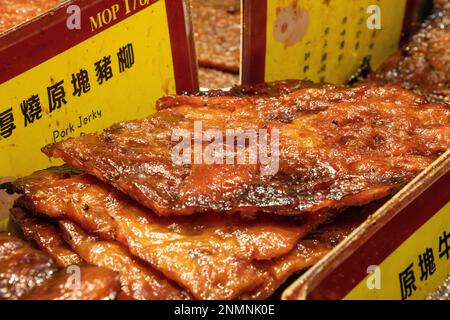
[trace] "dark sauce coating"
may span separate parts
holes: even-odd
[[[6,300],[29,299],[33,300],[40,299],[48,300],[52,299],[59,300],[95,300],[114,299],[120,289],[120,282],[116,273],[108,269],[89,266],[75,266],[79,271],[79,277],[74,278],[74,271],[68,268],[60,269],[52,258],[43,252],[32,248],[24,241],[0,232],[0,300]]]

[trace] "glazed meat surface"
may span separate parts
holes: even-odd
[[[116,273],[108,269],[86,266],[80,266],[80,282],[75,284],[73,273],[70,269],[59,269],[57,265],[53,259],[43,252],[32,248],[28,244],[21,240],[3,233],[0,233],[0,300],[4,300],[29,299],[34,300],[39,299],[48,300],[52,299],[59,300],[93,300],[114,299],[120,289],[120,283]]]
[[[298,243],[294,250],[283,256],[270,261],[258,261],[254,263],[264,274],[266,280],[263,286],[251,294],[243,296],[243,298],[255,300],[265,299],[271,296],[276,289],[288,279],[294,272],[303,270],[315,264],[351,233],[355,229],[367,219],[381,204],[376,202],[363,207],[353,208],[346,211],[331,221],[319,227]]]
[[[59,190],[68,194],[73,194],[74,196],[69,203],[63,198],[59,198],[56,196],[51,199],[53,203],[60,203],[59,205],[47,206],[45,209],[45,215],[51,218],[65,219],[69,217],[74,221],[83,226],[83,228],[94,235],[98,235],[105,239],[113,239],[115,232],[112,218],[102,208],[87,206],[90,201],[89,184],[88,182],[90,178],[86,177],[87,181],[83,187],[87,189],[86,193],[80,192],[78,182],[74,180],[74,184],[70,184],[71,180],[62,178],[80,174],[80,171],[64,166],[60,168],[53,168],[49,171],[41,171],[25,178],[16,181],[13,189],[18,193],[23,193],[26,197],[21,199],[23,207],[33,212],[39,213],[42,212],[38,206],[41,201],[48,201],[50,193],[54,190]],[[29,199],[33,201],[26,201]]]
[[[30,294],[23,298],[26,300],[114,300],[120,289],[120,283],[117,274],[110,269],[90,266],[81,266],[79,270],[80,280],[79,284],[74,283],[74,276],[72,271],[67,269],[63,269],[58,272],[50,279],[44,282],[39,286],[32,290]]]
[[[340,210],[353,205],[363,205],[397,191],[450,147],[450,108],[445,105],[428,103],[425,98],[395,86],[381,86],[365,85],[352,88],[326,85],[280,90],[274,94],[264,94],[221,96],[175,96],[162,98],[158,103],[159,112],[145,119],[116,124],[100,134],[89,134],[47,146],[43,151],[49,156],[62,158],[66,162],[112,185],[161,216],[194,214],[199,212],[238,213],[245,215],[268,213],[283,215],[298,215],[332,209]],[[197,121],[201,122],[202,130],[215,129],[225,133],[227,129],[259,132],[264,129],[270,142],[276,131],[279,135],[279,149],[278,170],[272,175],[262,175],[262,164],[214,164],[198,163],[179,165],[172,162],[172,150],[179,141],[172,142],[173,129],[182,129],[192,134]],[[203,142],[203,153],[208,152],[209,143]],[[251,147],[246,144],[243,154],[248,155]],[[236,160],[237,148],[230,155]]]
[[[245,220],[235,216],[226,216],[214,214],[203,214],[187,217],[168,218],[160,217],[136,203],[111,187],[86,174],[75,174],[69,169],[65,174],[61,168],[56,170],[47,170],[17,181],[16,187],[9,186],[25,195],[17,203],[44,214],[48,211],[65,213],[60,218],[74,220],[82,227],[88,225],[90,229],[95,223],[78,218],[86,211],[104,212],[111,216],[111,230],[115,230],[114,237],[133,254],[188,290],[196,299],[231,299],[253,292],[264,285],[265,278],[260,270],[252,263],[256,261],[269,260],[285,255],[293,250],[300,239],[320,223],[324,222],[330,214],[321,213],[287,220],[283,217],[261,217],[255,220]],[[83,203],[73,206],[84,194]],[[93,213],[86,216],[96,220]],[[88,257],[77,250],[84,258]]]
[[[88,235],[74,223],[68,220],[61,220],[59,223],[64,235],[65,242],[58,227],[43,219],[18,207],[11,209],[12,218],[21,228],[27,238],[36,242],[41,250],[45,251],[57,261],[60,266],[65,266],[79,264],[85,260],[89,264],[110,269],[117,272],[120,276],[122,292],[132,299],[146,300],[165,299],[186,299],[190,296],[171,283],[152,268],[133,258],[124,247],[113,241],[100,240],[93,236]]]
[[[118,242],[100,240],[88,235],[78,226],[74,223],[68,220],[61,220],[59,223],[67,243],[88,262],[93,265],[104,267],[116,271],[120,277],[122,290],[130,299],[147,300],[172,300],[189,299],[189,295],[175,286],[151,267],[143,263],[133,256],[122,246]]]
[[[434,1],[435,5],[434,12],[422,26],[418,33],[414,35],[407,45],[391,57],[377,70],[368,77],[367,82],[386,84],[384,83],[395,83],[400,85],[407,89],[420,93],[428,97],[430,100],[450,102],[450,1],[446,0]]]
[[[27,245],[24,241],[10,236],[4,233],[0,233],[0,300],[15,300],[27,295],[37,286],[41,284],[48,279],[57,271],[57,267],[53,260],[43,252],[34,249]]]
[[[56,261],[57,264],[61,267],[80,264],[84,261],[80,256],[70,249],[70,248],[62,238],[58,227],[47,221],[33,215],[20,208],[16,207],[11,209],[11,217],[17,225],[19,225],[23,233],[27,240],[35,242],[39,248],[45,252]]]
[[[217,217],[216,222],[210,215],[201,217],[189,217],[191,224],[185,218],[167,219],[158,217],[129,200],[125,201],[121,195],[98,181],[95,194],[92,187],[89,191],[90,201],[89,206],[103,205],[98,210],[103,209],[114,216],[118,241],[129,247],[130,252],[148,262],[185,287],[193,292],[197,299],[220,299],[228,298],[263,299],[268,297],[294,272],[309,267],[329,251],[355,228],[366,219],[370,212],[365,207],[344,213],[334,221],[319,228],[305,239],[299,242],[293,241],[300,238],[302,228],[313,229],[312,223],[305,221],[306,227],[291,227],[281,224],[271,224],[265,219],[257,219],[255,223]],[[143,275],[149,274],[151,269],[127,254],[119,244],[109,241],[103,241],[87,235],[71,221],[61,219],[60,223],[69,244],[86,260],[92,264],[106,266],[118,271],[121,277],[122,289],[131,298],[143,297],[144,291],[137,284]],[[45,213],[47,207],[72,202],[78,195],[72,188],[70,194],[51,192],[44,185],[42,191],[34,190],[38,193],[47,194],[49,199],[57,198],[63,201],[48,200],[45,206],[41,197],[34,206]],[[87,192],[83,187],[85,175],[70,177],[62,174],[62,169],[47,173],[55,179],[69,180],[67,184],[73,186],[73,180],[80,179],[80,192]],[[104,198],[116,204],[114,210],[108,210],[105,206]],[[162,286],[160,295],[167,294],[167,287]],[[62,183],[58,183],[57,191],[63,189]],[[30,177],[33,183],[39,184],[35,177]],[[51,181],[46,178],[47,187]],[[26,197],[34,198],[28,192]],[[133,295],[131,288],[137,288]],[[36,176],[43,177],[42,171]],[[70,213],[63,217],[72,217]],[[23,190],[24,180],[21,180]]]

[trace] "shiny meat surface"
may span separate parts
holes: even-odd
[[[27,239],[36,243],[38,247],[54,259],[59,266],[64,267],[71,265],[81,264],[83,261],[81,257],[70,249],[70,248],[64,241],[61,236],[60,232],[56,226],[45,220],[38,218],[31,214],[20,208],[16,207],[11,209],[11,217],[19,226]]]
[[[244,215],[267,213],[282,215],[298,215],[332,209],[343,209],[349,206],[365,204],[396,192],[450,147],[450,107],[445,105],[429,103],[422,97],[396,86],[381,86],[365,85],[352,88],[326,85],[309,88],[302,87],[291,92],[277,96],[175,96],[162,98],[158,104],[159,112],[145,119],[115,124],[100,134],[89,134],[47,146],[43,151],[49,156],[62,158],[66,162],[112,185],[161,216],[194,214],[199,212],[240,213]],[[195,164],[178,165],[172,162],[172,149],[178,142],[171,141],[173,129],[182,129],[190,133],[193,142],[194,121],[201,121],[202,130],[215,129],[225,134],[227,129],[243,130],[267,130],[269,142],[274,132],[279,132],[279,152],[278,171],[273,175],[261,175],[261,164]],[[204,154],[210,145],[204,142],[203,148]],[[236,147],[231,157],[236,163]],[[243,154],[248,154],[250,148],[247,144]]]
[[[61,1],[57,0],[0,0],[0,33],[20,24],[45,12],[56,6]]]
[[[313,265],[322,258],[338,244],[345,239],[348,235],[368,218],[384,201],[378,202],[362,207],[349,209],[331,221],[319,227],[298,243],[294,250],[284,256],[268,261],[258,261],[253,264],[262,271],[266,280],[262,287],[252,293],[241,298],[256,300],[265,299],[271,296],[276,289],[288,279],[293,273],[307,268]]]
[[[418,33],[411,39],[407,45],[391,57],[377,70],[368,77],[367,81],[374,83],[395,83],[400,85],[407,89],[423,94],[433,101],[443,101],[450,102],[450,1],[446,0],[435,1],[435,8],[434,12],[422,26]]]
[[[193,28],[198,62],[201,67],[206,67],[235,73],[239,73],[240,63],[240,35],[241,29],[240,4],[240,0],[210,0],[206,1],[202,0],[190,0]],[[212,87],[210,84],[206,87]]]
[[[122,291],[130,298],[142,300],[171,300],[188,299],[189,295],[177,287],[152,268],[131,255],[125,248],[116,242],[100,240],[88,235],[78,226],[74,223],[68,220],[62,220],[59,223],[67,243],[90,264],[107,268],[116,271],[120,277]]]
[[[76,182],[72,185],[69,184],[72,180],[60,179],[55,179],[54,176],[62,178],[69,177],[73,174],[79,174],[80,172],[71,168],[65,167],[60,168],[52,168],[52,175],[47,171],[38,172],[28,177],[16,181],[14,186],[16,193],[22,193],[26,196],[20,200],[22,206],[33,212],[42,212],[35,205],[43,201],[48,201],[48,197],[54,189],[59,191],[74,195],[68,203],[65,199],[56,197],[52,198],[53,203],[61,202],[61,205],[50,206],[46,207],[45,215],[49,217],[62,219],[70,217],[74,221],[83,226],[84,229],[93,234],[102,236],[105,239],[113,239],[115,232],[112,218],[101,208],[95,207],[89,207],[90,199],[90,194],[89,190],[92,186],[88,183],[82,185],[80,190],[80,185]]]
[[[235,85],[228,89],[216,89],[198,93],[197,96],[214,97],[227,96],[242,97],[246,96],[261,97],[277,97],[291,93],[302,88],[322,87],[320,84],[314,84],[313,82],[304,80],[282,80],[282,81],[259,83],[260,84],[242,85]],[[179,102],[179,97],[175,98],[169,95],[168,97],[159,99],[158,109],[163,109],[171,106],[168,102],[178,100]]]
[[[79,267],[79,274],[75,274],[73,269],[59,269],[53,259],[43,252],[32,248],[22,240],[0,232],[0,300],[15,300],[19,299],[40,300],[93,300],[114,299],[120,289],[120,283],[117,274],[109,269],[86,266]]]
[[[114,300],[120,289],[120,283],[117,274],[109,269],[89,266],[81,266],[79,270],[79,283],[77,283],[77,279],[72,270],[67,269],[63,269],[56,273],[53,278],[46,281],[41,285],[37,287],[28,295],[23,300]]]
[[[79,219],[85,208],[94,208],[95,212],[105,212],[113,218],[110,229],[115,230],[115,238],[133,254],[188,290],[197,299],[231,299],[254,291],[264,285],[265,277],[261,276],[261,271],[253,265],[253,261],[273,259],[289,253],[310,230],[326,220],[328,214],[305,215],[301,218],[261,217],[255,220],[243,220],[238,217],[213,214],[203,214],[187,217],[175,217],[169,218],[159,217],[109,186],[96,180],[92,177],[84,174],[65,173],[62,168],[40,172],[33,176],[19,180],[19,187],[15,189],[25,194],[18,203],[33,204],[29,206],[44,214],[48,211],[65,213],[63,217],[78,222],[80,226],[89,225],[91,228],[94,223],[86,223],[86,219]],[[85,195],[85,202],[78,206],[71,205],[81,194]],[[63,188],[66,182],[68,189]],[[87,214],[93,219],[93,215]]]
[[[24,241],[10,236],[4,233],[0,233],[0,300],[14,300],[19,299],[27,295],[36,287],[40,285],[47,279],[51,278],[57,270],[57,267],[53,260],[43,252],[36,250],[27,245]]]

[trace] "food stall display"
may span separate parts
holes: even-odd
[[[28,2],[0,0],[0,35],[0,246],[0,300],[207,300],[440,299],[448,295],[448,279],[450,275],[450,38],[450,1],[396,1],[286,0],[202,1],[192,0],[36,1]]]

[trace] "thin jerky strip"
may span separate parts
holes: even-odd
[[[27,239],[36,243],[38,247],[52,257],[60,267],[65,267],[71,265],[77,265],[83,263],[83,259],[73,251],[70,248],[62,238],[60,232],[56,226],[45,220],[27,212],[21,208],[17,207],[11,209],[11,217],[19,226]]]
[[[22,298],[22,300],[114,300],[120,289],[120,284],[118,276],[115,272],[106,268],[102,268],[90,266],[81,266],[79,270],[79,278],[80,282],[76,284],[76,278],[74,277],[73,270],[63,269],[58,272],[50,279],[44,282],[39,286],[32,290],[30,294]]]
[[[65,239],[75,251],[91,264],[113,270],[119,273],[121,283],[122,291],[132,299],[147,300],[172,300],[189,299],[189,295],[175,286],[151,267],[144,264],[130,254],[125,248],[115,241],[108,241],[100,240],[88,235],[78,226],[74,223],[68,220],[62,220],[59,223]]]

